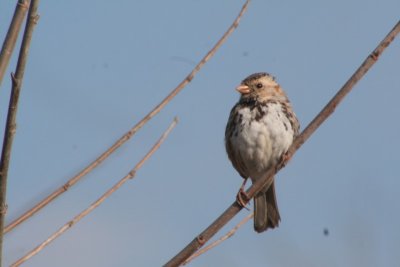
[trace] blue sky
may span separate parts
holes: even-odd
[[[4,260],[6,267],[38,244],[91,203],[129,171],[151,146],[176,115],[181,121],[161,148],[128,183],[91,214],[29,261],[25,266],[161,266],[214,220],[233,200],[242,181],[227,159],[223,143],[224,130],[230,110],[239,97],[234,88],[244,78],[253,72],[266,71],[274,75],[290,97],[303,129],[343,84],[399,19],[400,2],[396,0],[334,1],[259,1],[253,0],[236,31],[186,88],[159,114],[108,160],[48,207],[5,237]],[[245,1],[193,1],[116,1],[112,4],[108,1],[41,1],[39,9],[41,17],[34,34],[22,91],[8,184],[8,223],[92,161],[155,106],[184,78],[231,24]],[[277,175],[277,196],[282,219],[279,229],[256,235],[250,222],[244,226],[228,241],[192,262],[191,266],[397,266],[399,261],[400,234],[398,157],[400,128],[398,121],[400,90],[399,72],[400,42],[396,39],[375,65],[331,117],[296,154],[290,164]],[[4,36],[17,1],[1,1],[0,6],[0,36]],[[0,89],[0,113],[5,114],[11,84],[6,75]],[[249,212],[244,210],[220,232],[225,233]],[[15,55],[8,73],[15,69]],[[5,120],[2,115],[1,133]]]

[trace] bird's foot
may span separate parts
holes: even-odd
[[[278,165],[277,164],[278,168],[279,169],[280,169],[286,166],[289,161],[290,161],[291,157],[287,152],[283,154]]]
[[[237,203],[242,207],[248,210],[250,209],[246,207],[246,206],[250,200],[247,194],[244,189],[246,183],[248,178],[245,178],[245,179],[242,184],[237,194],[236,199]]]
[[[249,198],[245,191],[241,189],[237,194],[236,198],[236,202],[242,207],[248,210],[250,210],[246,205],[248,204],[249,200]]]

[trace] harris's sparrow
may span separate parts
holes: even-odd
[[[269,168],[276,165],[287,151],[299,131],[299,123],[293,111],[290,103],[285,93],[276,81],[274,77],[267,73],[256,73],[247,77],[236,89],[240,92],[241,96],[237,104],[232,108],[226,128],[225,135],[225,145],[228,156],[234,167],[246,181],[249,177],[253,182],[263,177]],[[280,219],[275,193],[274,184],[273,182],[270,187],[260,191],[254,198],[254,230],[261,233],[269,228],[274,228],[278,226]]]

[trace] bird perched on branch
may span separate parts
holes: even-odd
[[[293,111],[290,103],[285,93],[273,76],[267,73],[255,73],[245,78],[236,89],[241,95],[240,99],[231,110],[225,133],[225,145],[228,156],[234,167],[245,180],[244,181],[238,193],[238,201],[241,205],[245,206],[242,196],[245,195],[244,188],[245,183],[249,177],[253,183],[259,179],[263,178],[268,169],[276,165],[284,158],[285,154],[299,131],[299,123]],[[275,193],[274,182],[272,182],[271,186],[263,189],[254,196],[254,230],[260,233],[270,228],[274,228],[278,226],[280,219]]]

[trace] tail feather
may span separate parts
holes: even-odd
[[[269,228],[276,228],[279,224],[280,218],[275,192],[274,184],[273,182],[266,192],[259,192],[254,198],[254,229],[259,233],[265,231]]]

